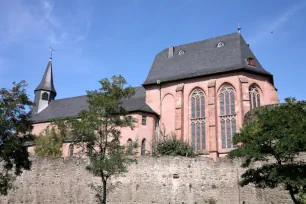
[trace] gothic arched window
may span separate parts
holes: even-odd
[[[74,151],[74,145],[72,144],[69,145],[69,150],[68,155],[69,157],[73,157]]]
[[[146,152],[146,139],[143,139],[141,145],[141,155],[144,156],[145,156]]]
[[[45,91],[42,95],[42,100],[44,100],[48,101],[49,99],[49,94],[46,92]]]
[[[255,85],[251,85],[249,89],[249,97],[250,105],[250,109],[253,109],[260,106],[260,96],[258,87]]]
[[[236,123],[235,102],[235,92],[234,88],[230,85],[224,85],[221,89],[219,97],[220,101],[220,120],[222,147],[223,148],[231,148],[233,147],[232,140],[233,135],[236,133]]]
[[[201,89],[196,89],[192,92],[191,97],[191,115],[190,119],[191,131],[191,141],[192,147],[198,150],[205,150],[206,145],[205,134],[205,98],[204,93]]]

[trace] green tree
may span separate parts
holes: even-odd
[[[24,142],[28,140],[31,137],[32,123],[30,120],[31,115],[30,114],[32,103],[29,99],[26,93],[26,81],[22,81],[19,83],[13,83],[13,87],[9,90],[4,88],[0,89],[0,194],[7,195],[9,189],[12,188],[14,179],[21,174],[23,170],[29,170],[31,166],[31,162],[29,160],[29,155],[26,146],[24,146]]]
[[[38,136],[40,137],[36,137],[35,142],[35,154],[39,157],[58,157],[62,156],[62,152],[61,148],[64,140],[64,136],[56,131],[54,127],[50,128],[49,127],[45,129],[43,133]]]
[[[80,146],[91,162],[87,167],[88,170],[96,176],[100,177],[102,185],[100,186],[92,186],[97,192],[96,196],[101,203],[106,204],[107,193],[109,189],[107,183],[112,176],[117,175],[126,171],[129,164],[136,161],[134,156],[137,151],[127,151],[126,147],[120,144],[119,139],[121,135],[121,128],[128,127],[133,128],[135,120],[127,116],[127,112],[122,105],[122,101],[129,98],[135,93],[135,89],[130,87],[123,88],[127,83],[124,78],[120,76],[113,76],[111,80],[103,79],[100,81],[101,87],[97,90],[91,91],[87,91],[88,101],[88,109],[81,111],[79,115],[79,119],[72,119],[67,121],[66,124],[67,130],[71,130],[71,133],[76,144]]]
[[[249,167],[242,175],[241,185],[243,186],[252,183],[258,188],[274,188],[280,185],[284,186],[289,192],[294,203],[299,204],[302,202],[296,196],[306,187],[306,166],[304,161],[297,156],[306,151],[306,101],[297,101],[293,98],[286,98],[286,103],[272,108],[262,108],[256,112],[251,122],[245,124],[239,133],[235,134],[233,141],[239,146],[228,155],[232,158],[245,157],[242,167]],[[264,162],[259,168],[253,165],[256,161]]]

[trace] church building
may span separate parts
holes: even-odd
[[[242,127],[244,120],[244,115],[250,110],[259,106],[278,103],[277,90],[274,86],[273,75],[264,69],[245,41],[240,32],[235,33],[187,44],[167,47],[156,55],[148,75],[142,86],[138,87],[134,96],[122,103],[130,115],[138,120],[136,127],[132,130],[128,128],[122,129],[122,136],[120,140],[121,144],[127,144],[131,141],[138,141],[140,147],[139,151],[143,155],[150,153],[155,142],[165,136],[174,136],[187,142],[204,155],[214,158],[221,157],[225,155],[234,148],[232,142],[233,135]],[[55,99],[57,93],[54,86],[52,71],[52,59],[50,58],[41,82],[35,90],[34,108],[32,114],[32,119],[34,123],[33,133],[39,135],[45,128],[49,126],[51,121],[57,118],[70,117],[76,117],[80,111],[87,108],[87,96],[82,96],[60,99]],[[77,149],[71,143],[67,142],[63,145],[63,156],[72,156],[77,153]]]

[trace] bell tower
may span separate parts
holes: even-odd
[[[42,79],[40,83],[37,87],[34,92],[35,94],[33,111],[32,112],[33,114],[37,114],[46,108],[52,100],[54,100],[57,93],[54,87],[53,81],[52,60],[52,56],[51,56],[46,68],[45,72]]]

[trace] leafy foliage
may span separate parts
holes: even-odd
[[[153,152],[153,156],[179,156],[194,157],[197,155],[196,154],[193,148],[186,142],[182,140],[179,140],[174,136],[170,137],[165,137],[165,138],[160,140],[157,142]]]
[[[31,162],[29,160],[29,155],[27,149],[23,144],[27,140],[31,137],[32,124],[30,120],[30,111],[32,104],[27,95],[25,89],[27,85],[25,81],[22,81],[18,83],[13,82],[13,88],[9,90],[4,88],[0,89],[0,194],[7,195],[9,189],[13,187],[12,183],[15,179],[15,178],[21,174],[23,170],[29,170],[31,166]]]
[[[242,180],[240,184],[243,186],[252,183],[259,188],[273,188],[282,185],[289,191],[292,199],[295,203],[301,203],[294,197],[299,192],[301,187],[306,188],[306,163],[297,157],[301,154],[300,153],[305,152],[306,146],[306,101],[297,101],[293,98],[287,98],[285,104],[272,108],[264,108],[256,112],[256,119],[242,128],[240,133],[237,133],[234,137],[234,144],[240,144],[237,149],[233,150],[229,155],[231,158],[244,157],[245,161],[242,166],[250,168],[242,175]],[[257,161],[265,162],[261,167],[249,167]]]
[[[66,123],[67,130],[71,130],[71,134],[72,134],[76,144],[82,147],[83,151],[90,160],[90,164],[87,166],[87,170],[96,176],[100,177],[103,185],[92,188],[97,190],[97,197],[100,203],[106,203],[107,189],[107,182],[111,177],[127,171],[127,166],[136,161],[135,159],[136,151],[126,150],[126,147],[120,144],[121,128],[128,127],[133,128],[135,120],[132,118],[127,116],[127,112],[122,106],[122,100],[129,98],[135,93],[135,89],[130,87],[124,88],[126,82],[124,78],[120,76],[113,76],[111,80],[106,79],[100,80],[101,88],[97,90],[87,92],[89,109],[81,111],[79,115],[80,119],[76,119],[68,120]]]
[[[204,200],[204,204],[217,204],[217,200],[211,197],[209,198]]]
[[[306,204],[306,189],[305,189],[302,187],[300,187],[297,197],[297,200],[302,204]]]
[[[50,128],[49,127],[44,130],[44,131],[45,132],[35,139],[35,154],[39,157],[58,157],[62,156],[62,152],[61,148],[64,140],[64,136],[61,134],[57,133],[54,127]]]

